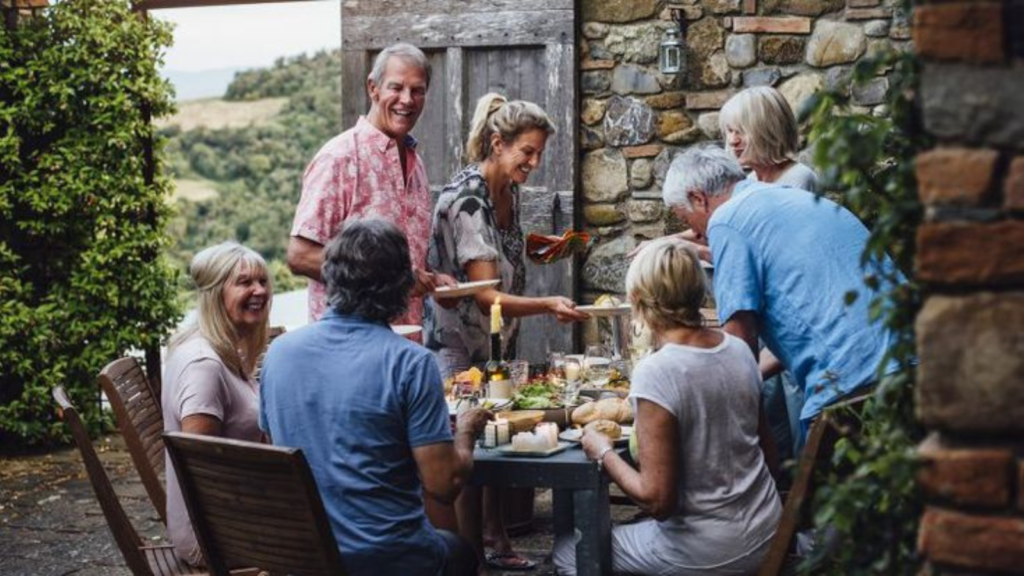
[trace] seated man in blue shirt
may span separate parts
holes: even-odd
[[[714,295],[724,330],[745,340],[756,356],[759,336],[778,360],[775,366],[761,366],[766,378],[786,366],[804,390],[806,399],[800,415],[804,430],[825,406],[875,383],[883,357],[895,343],[895,335],[881,324],[870,320],[868,307],[877,292],[864,284],[865,267],[860,260],[870,233],[851,212],[829,200],[795,188],[747,180],[739,164],[720,147],[694,147],[675,158],[667,174],[663,194],[665,203],[700,236],[707,238],[715,266]],[[876,265],[892,272],[894,265],[888,257]],[[891,360],[880,373],[891,374],[898,366]],[[857,298],[847,306],[846,293],[855,291]]]
[[[405,312],[414,282],[407,241],[399,228],[382,220],[354,220],[325,248],[323,269],[330,310],[320,321],[277,338],[267,354],[261,376],[261,428],[269,434],[275,444],[301,448],[310,464],[348,573],[421,575],[476,574],[476,558],[468,544],[454,533],[433,529],[424,512],[424,498],[451,505],[471,473],[473,445],[489,414],[479,408],[459,415],[453,440],[440,372],[430,351],[394,333],[388,323]]]

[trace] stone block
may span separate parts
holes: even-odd
[[[609,25],[599,22],[585,22],[582,27],[582,33],[585,38],[590,39],[600,39],[605,37],[609,31]]]
[[[916,396],[916,408],[919,419],[929,428],[962,433],[989,434],[1020,434],[1024,429],[1024,343],[1024,292],[980,292],[965,296],[933,296],[927,299],[916,320],[919,361]]]
[[[918,543],[921,553],[932,562],[970,569],[974,571],[999,571],[1016,574],[1024,564],[1024,519],[1010,517],[975,515],[928,507],[921,521]]]
[[[724,104],[734,93],[732,90],[718,90],[720,91],[702,92],[692,92],[687,95],[686,102],[687,108],[691,110],[716,110],[721,108]]]
[[[722,138],[722,133],[719,119],[721,115],[717,112],[707,112],[699,115],[697,123],[705,137],[711,140],[717,140]]]
[[[582,186],[585,200],[594,203],[615,203],[628,193],[626,160],[617,149],[605,148],[584,154],[581,171]]]
[[[1024,210],[1024,156],[1017,156],[1011,161],[1006,179],[1004,181],[1003,193],[1004,199],[1004,207],[1010,210]]]
[[[583,288],[608,292],[622,292],[624,288],[624,278],[630,261],[625,255],[635,247],[636,241],[625,235],[610,241],[602,243],[592,249],[583,267],[582,277]]]
[[[585,0],[580,3],[584,20],[617,23],[624,23],[652,17],[656,12],[660,4],[660,0]]]
[[[660,220],[664,215],[665,210],[664,205],[661,201],[641,200],[631,200],[628,204],[628,214],[631,222],[640,223],[654,222]]]
[[[610,70],[614,68],[616,64],[616,60],[601,60],[585,59],[580,64],[580,70],[584,71],[597,70]]]
[[[624,64],[615,68],[612,75],[610,87],[613,92],[623,95],[628,94],[653,94],[661,92],[661,86],[656,76],[644,67],[631,64]]]
[[[767,17],[739,16],[733,18],[733,33],[766,33],[789,34],[809,34],[811,30],[811,19],[804,17]]]
[[[584,125],[580,127],[580,145],[582,149],[586,151],[599,149],[605,147],[604,135],[600,126],[588,126]]]
[[[591,41],[586,49],[580,52],[584,54],[589,54],[590,59],[599,61],[614,60],[614,57],[610,51],[604,46],[602,41]]]
[[[987,149],[952,148],[937,148],[918,155],[915,166],[920,199],[927,204],[954,205],[973,207],[981,205],[992,188],[994,173],[999,156],[998,151]]]
[[[726,59],[729,65],[734,68],[745,68],[757,63],[756,42],[756,36],[751,34],[732,34],[726,40],[725,49]]]
[[[765,69],[745,70],[742,75],[742,84],[744,87],[763,86],[773,86],[781,79],[782,75],[778,68],[769,68]]]
[[[852,94],[854,102],[863,106],[872,106],[880,104],[884,102],[889,88],[889,79],[886,77],[878,77],[870,80],[865,83],[852,85]]]
[[[683,108],[686,103],[686,96],[685,92],[678,91],[674,92],[669,92],[647,97],[645,101],[651,108],[659,110]]]
[[[657,23],[641,23],[611,26],[608,34],[604,40],[604,45],[619,61],[646,64],[658,61],[660,44],[665,28],[669,25]]]
[[[624,221],[626,217],[621,208],[614,204],[589,204],[583,207],[584,219],[588,225],[597,226],[606,226],[618,223]]]
[[[847,0],[847,6],[850,8],[866,8],[875,7],[881,5],[882,1],[880,0]]]
[[[725,40],[725,31],[715,18],[704,18],[693,24],[688,29],[686,38],[688,49],[698,61],[709,56],[722,48]]]
[[[819,20],[816,25],[807,47],[807,64],[818,67],[827,67],[839,64],[851,63],[858,59],[865,51],[867,46],[866,37],[861,27],[850,23]]]
[[[768,36],[760,38],[758,49],[758,57],[764,64],[792,64],[799,63],[804,60],[806,43],[802,38],[790,36]]]
[[[609,71],[602,70],[598,71],[591,71],[583,72],[580,77],[580,85],[581,91],[585,94],[599,94],[607,92],[611,86],[611,74]]]
[[[852,83],[853,68],[849,66],[835,66],[827,70],[824,77],[826,90],[835,91],[845,95],[849,94]]]
[[[671,5],[664,8],[658,18],[663,21],[673,21],[671,10],[676,9],[680,10],[684,19],[688,21],[694,21],[699,20],[703,17],[704,13],[703,7],[698,5]]]
[[[918,93],[921,97],[925,127],[928,132],[942,139],[955,139],[970,145],[984,145],[1024,151],[1024,115],[1021,111],[1021,96],[1024,92],[1024,75],[1019,70],[996,67],[970,67],[958,64],[926,64],[921,77],[921,88]]]
[[[634,158],[642,158],[655,157],[662,151],[663,146],[659,144],[649,144],[645,145],[621,148],[623,149],[621,151],[625,158],[633,159]]]
[[[607,107],[607,101],[588,98],[585,98],[582,103],[581,120],[587,125],[594,125],[601,121],[604,117]]]
[[[658,136],[663,138],[668,135],[692,127],[693,123],[687,114],[681,111],[672,110],[662,112],[658,115],[657,126],[657,132]]]
[[[762,11],[766,14],[777,14],[797,16],[819,16],[823,14],[837,11],[843,8],[845,3],[844,0],[762,0]]]
[[[603,122],[606,143],[612,146],[633,146],[647,143],[653,138],[656,126],[654,112],[643,102],[632,98],[619,96],[614,96],[608,100]]]
[[[654,188],[660,192],[664,187],[665,178],[672,161],[684,148],[676,146],[665,146],[655,159],[654,164],[654,169],[655,181]]]
[[[742,9],[742,13],[748,15],[752,15],[756,14],[757,10],[757,0],[743,0]]]
[[[876,8],[848,8],[845,12],[845,16],[846,20],[851,21],[878,19],[887,19],[892,17],[892,9],[887,7],[878,7]]]
[[[1005,32],[1002,15],[1003,7],[1001,3],[977,3],[971,2],[918,6],[914,8],[913,38],[917,54],[924,59],[943,60],[958,60],[975,63],[998,63],[1004,60]]]
[[[888,20],[873,20],[865,23],[864,28],[865,34],[869,37],[885,37],[889,35],[890,29],[890,24]]]
[[[917,450],[922,464],[916,475],[917,482],[929,496],[960,506],[1003,507],[1010,505],[1011,485],[1013,481],[1014,459],[1013,454],[1009,449],[986,448],[954,448],[946,446],[934,432]]]
[[[786,99],[795,113],[799,114],[805,101],[812,95],[823,88],[824,84],[824,80],[822,74],[812,73],[804,73],[789,79],[782,83],[779,87],[779,91]]]
[[[691,73],[690,78],[696,88],[722,88],[729,85],[731,77],[731,70],[724,51],[719,51],[704,59],[693,63],[690,67]]]
[[[890,30],[890,38],[897,40],[911,40],[911,32],[909,14],[901,7],[897,6],[894,10]]]
[[[1024,286],[1024,258],[1020,257],[1020,247],[1024,245],[1024,221],[1011,220],[992,223],[927,223],[918,228],[916,272],[919,280],[935,284],[969,286]]]
[[[693,143],[699,140],[701,135],[701,131],[699,127],[695,126],[674,132],[661,136],[661,140],[669,144],[680,145]]]
[[[630,164],[629,181],[629,185],[632,190],[639,190],[647,188],[653,182],[653,161],[647,158],[640,158],[633,160]]]
[[[739,12],[741,7],[741,0],[704,0],[705,6],[715,14],[719,15]]]

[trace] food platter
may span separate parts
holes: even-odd
[[[559,441],[555,447],[543,451],[525,450],[514,450],[511,444],[503,445],[493,449],[497,453],[506,456],[539,458],[548,457],[561,452],[572,446],[572,443],[565,441]]]
[[[576,306],[576,311],[584,312],[597,317],[628,315],[631,311],[631,305],[627,303],[610,306],[588,305]]]
[[[480,398],[475,406],[467,400],[462,399],[448,400],[448,406],[451,414],[457,414],[465,404],[465,409],[472,407],[480,407],[495,412],[506,410],[512,406],[512,399],[486,398]]]
[[[433,293],[434,299],[457,298],[471,295],[491,287],[497,286],[500,282],[500,279],[485,280],[472,282],[459,283],[455,286],[444,286],[436,288]]]
[[[580,443],[584,430],[581,428],[571,428],[563,431],[558,436],[560,440],[575,443]],[[633,431],[633,426],[621,426],[622,435],[614,441],[614,444],[619,445],[627,444]]]

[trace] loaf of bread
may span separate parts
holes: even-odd
[[[633,412],[628,400],[620,398],[607,398],[594,402],[586,403],[576,408],[571,415],[572,423],[580,425],[585,425],[596,420],[609,420],[621,424],[627,424],[633,422]]]
[[[622,429],[619,424],[610,420],[601,419],[590,422],[584,428],[584,432],[591,430],[605,435],[614,441],[620,438],[622,434]]]

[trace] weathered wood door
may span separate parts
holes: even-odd
[[[346,129],[369,109],[365,81],[377,53],[386,46],[403,40],[423,49],[432,62],[433,74],[425,109],[413,134],[420,140],[420,152],[425,161],[432,188],[438,192],[463,165],[465,141],[476,100],[486,92],[497,91],[510,98],[530,100],[542,106],[555,121],[559,132],[548,142],[543,162],[522,192],[521,222],[525,232],[560,233],[573,227],[575,210],[577,107],[575,40],[576,0],[342,0],[343,100],[342,120]],[[519,342],[519,356],[534,362],[544,361],[549,350],[571,350],[574,330],[546,316],[525,319]],[[563,261],[547,266],[529,264],[527,295],[575,295],[575,262]]]

